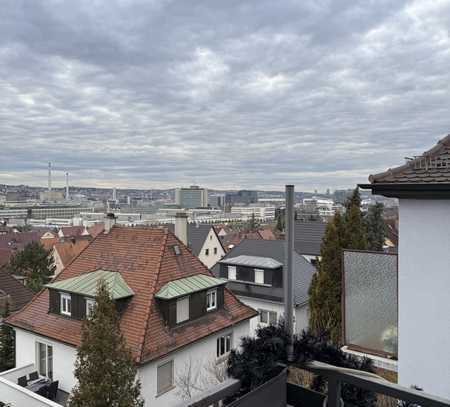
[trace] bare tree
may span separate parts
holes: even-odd
[[[204,363],[204,361],[193,361],[190,356],[188,360],[184,365],[183,369],[178,371],[175,380],[176,385],[178,389],[178,393],[182,399],[186,400],[191,398],[196,393],[204,391],[208,388],[224,381],[227,377],[227,372],[226,361],[218,362],[214,359],[212,359]]]

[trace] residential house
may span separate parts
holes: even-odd
[[[192,253],[200,259],[200,261],[210,269],[225,255],[225,251],[222,245],[222,243],[214,227],[210,224],[194,223],[187,223],[187,218],[182,217],[181,222],[185,222],[185,225],[181,226],[182,228],[186,228],[187,238],[187,246],[191,249]],[[178,236],[176,229],[176,224],[170,224],[168,225],[169,230],[173,232]],[[183,240],[181,236],[178,237]]]
[[[259,315],[250,321],[250,329],[253,334],[257,327],[277,322],[284,313],[283,273],[285,250],[285,241],[279,240],[257,240],[245,239],[231,250],[213,269],[214,275],[229,280],[228,286],[232,292],[236,294],[240,300],[258,311]],[[312,265],[295,251],[293,255],[294,263],[294,278],[295,332],[298,333],[307,328],[309,319],[308,310],[308,291],[315,269]]]
[[[187,373],[186,368],[201,369],[201,374],[208,374],[206,367],[224,361],[231,348],[238,345],[240,338],[249,333],[249,319],[255,316],[256,312],[239,301],[225,286],[224,280],[215,278],[181,241],[165,228],[131,227],[111,226],[109,222],[105,226],[105,232],[99,235],[42,291],[22,310],[8,319],[16,334],[17,375],[34,368],[40,375],[59,381],[60,390],[69,393],[75,384],[73,372],[77,346],[80,345],[82,320],[88,316],[95,302],[95,290],[100,279],[106,281],[111,288],[111,294],[120,312],[120,327],[136,361],[146,407],[171,406],[180,402],[180,387],[178,379]],[[0,374],[0,394],[2,383]]]
[[[398,382],[405,386],[418,386],[426,392],[442,397],[450,398],[450,303],[449,295],[450,279],[450,146],[450,134],[429,151],[410,159],[403,165],[369,177],[370,184],[360,185],[376,194],[399,199],[398,296]]]
[[[7,306],[10,312],[18,311],[20,309],[31,300],[34,294],[30,289],[26,287],[18,281],[5,270],[0,268],[0,318],[4,313]]]

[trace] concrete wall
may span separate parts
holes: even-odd
[[[446,200],[400,200],[399,234],[400,238],[399,249],[399,282],[399,384],[406,386],[417,385],[426,392],[443,397],[450,398],[450,201]]]
[[[239,296],[239,299],[245,304],[257,310],[260,309],[277,312],[278,318],[283,317],[284,313],[284,304],[255,298],[243,297]],[[295,308],[295,317],[294,332],[299,333],[303,330],[307,330],[309,322],[308,305],[304,305]],[[254,336],[257,328],[261,325],[259,321],[259,315],[250,320],[250,335]]]
[[[75,383],[75,379],[73,375],[74,363],[76,359],[76,348],[68,346],[38,335],[16,328],[16,366],[20,367],[32,363],[37,366],[36,347],[36,342],[41,342],[53,346],[53,380],[59,380],[59,388],[68,393],[70,392]]]
[[[60,405],[34,393],[0,376],[0,401],[4,403],[8,403],[12,407],[61,407]]]
[[[220,260],[222,259],[225,254],[221,244],[212,228],[211,228],[208,234],[200,252],[198,256],[199,260],[204,264],[210,269]],[[206,249],[209,249],[209,254],[207,257],[205,254]],[[214,254],[214,248],[217,248],[217,254]]]
[[[199,379],[191,381],[198,384],[205,390],[217,383],[210,371],[212,366],[217,365],[216,352],[216,341],[218,337],[232,331],[232,347],[237,348],[240,342],[240,338],[249,334],[249,322],[246,321],[237,325],[233,328],[227,329],[204,339],[178,351],[173,352],[166,357],[144,365],[139,368],[138,375],[141,381],[142,385],[141,393],[145,400],[145,407],[165,407],[176,406],[183,400],[180,388],[181,385],[180,380],[187,377],[187,372],[190,367],[195,377],[200,370]],[[157,396],[157,366],[170,360],[174,360],[174,378],[175,386],[167,392],[161,395]]]

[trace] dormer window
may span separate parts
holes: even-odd
[[[207,292],[206,298],[207,300],[207,311],[211,311],[217,308],[217,289],[215,289]]]
[[[60,310],[61,314],[68,316],[71,316],[71,296],[70,294],[62,293],[60,295]]]
[[[49,290],[49,312],[66,316],[78,320],[82,320],[90,317],[95,306],[95,295],[96,297],[99,282],[103,281],[109,289],[111,299],[115,301],[117,308],[125,305],[124,301],[134,295],[134,293],[125,281],[119,272],[115,272],[103,270],[98,270],[86,273],[70,278],[53,282],[45,285]]]
[[[198,274],[170,281],[162,286],[155,296],[157,298],[160,311],[168,327],[173,328],[182,323],[198,319],[212,311],[222,309],[224,305],[224,287],[228,281],[205,274]]]

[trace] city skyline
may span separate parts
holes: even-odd
[[[11,184],[46,185],[47,161],[53,162],[55,185],[64,185],[64,172],[70,172],[71,184],[107,188],[171,188],[195,183],[208,188],[280,190],[290,182],[303,191],[349,188],[367,181],[367,175],[395,165],[411,152],[421,153],[448,132],[450,42],[448,34],[450,7],[449,1],[311,2],[209,2],[85,1],[73,2],[47,1],[31,3],[7,0],[0,11],[0,95],[0,140],[1,146],[0,183]]]

